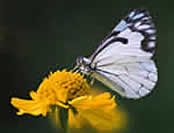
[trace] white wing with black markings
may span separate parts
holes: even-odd
[[[121,95],[125,97],[130,98],[136,99],[144,96],[150,93],[154,87],[157,81],[157,69],[155,64],[152,58],[155,51],[155,45],[156,35],[155,37],[156,30],[153,22],[151,17],[147,11],[143,9],[136,9],[126,16],[113,30],[110,35],[105,38],[102,43],[97,49],[90,57],[91,62],[96,65],[96,69],[92,76],[102,82]]]

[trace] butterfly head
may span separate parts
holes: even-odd
[[[94,68],[90,66],[92,66],[91,60],[87,58],[83,57],[78,57],[76,60],[76,65],[77,63],[76,67],[80,70],[79,71],[85,74],[89,74],[92,70]]]

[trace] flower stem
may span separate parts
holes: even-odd
[[[60,108],[59,115],[60,120],[60,124],[64,131],[64,133],[68,133],[68,109],[62,108]]]

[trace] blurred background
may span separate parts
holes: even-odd
[[[157,0],[103,0],[89,0],[85,1],[79,0],[72,1],[64,0],[32,0],[28,1],[20,0],[0,0],[0,86],[1,95],[0,98],[0,126],[1,132],[12,133],[10,132],[24,133],[36,133],[40,132],[45,133],[52,133],[61,132],[54,129],[48,120],[48,118],[28,116],[30,115],[18,116],[15,114],[17,110],[10,105],[10,98],[13,96],[17,96],[23,98],[29,98],[28,93],[32,90],[36,90],[44,77],[47,76],[50,71],[55,71],[62,68],[69,67],[74,63],[77,56],[86,56],[90,55],[101,41],[112,29],[119,21],[124,16],[132,9],[142,7],[147,8],[152,15],[158,31],[157,35],[158,39],[157,44],[157,49],[155,57],[159,71],[159,81],[154,91],[149,95],[139,100],[128,100],[118,96],[117,101],[128,115],[128,123],[127,128],[122,130],[122,133],[170,133],[174,131],[173,123],[174,119],[173,113],[174,111],[174,89],[173,85],[174,63],[174,36],[174,16],[174,2],[167,0],[163,1]]]

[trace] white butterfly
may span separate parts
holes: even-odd
[[[76,68],[81,72],[85,74],[90,75],[96,79],[100,81],[113,90],[117,92],[122,96],[127,98],[131,98],[135,99],[140,98],[150,93],[154,87],[157,81],[157,69],[155,64],[152,58],[155,51],[155,45],[156,35],[155,37],[156,30],[154,25],[152,21],[152,18],[146,10],[142,9],[136,9],[131,12],[122,20],[120,22],[112,31],[102,42],[93,54],[88,58],[80,57],[76,60],[77,64]]]

